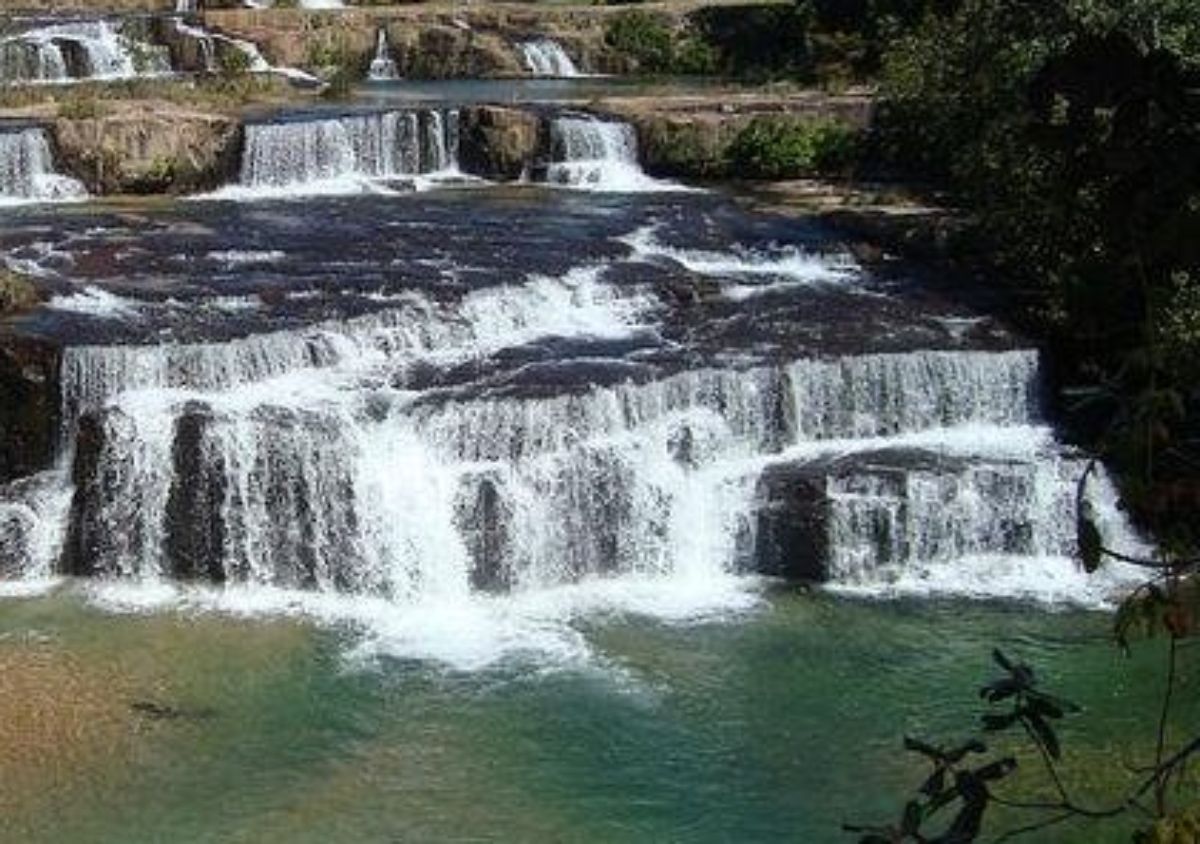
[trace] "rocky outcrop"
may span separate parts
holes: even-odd
[[[610,98],[594,104],[595,110],[626,120],[637,128],[643,168],[652,175],[671,178],[737,178],[730,165],[730,150],[741,132],[757,119],[767,117],[799,123],[822,121],[833,122],[856,130],[866,130],[872,119],[874,101],[870,91],[852,91],[834,96],[816,91],[789,92],[780,94],[733,92],[702,95],[624,98]]]
[[[514,180],[521,177],[532,165],[538,153],[541,122],[537,115],[523,110],[491,106],[482,106],[463,111],[460,122],[460,164],[466,172],[490,179]]]
[[[173,482],[166,509],[167,550],[174,576],[179,579],[224,582],[226,575],[223,565],[222,551],[225,538],[220,503],[225,492],[224,469],[219,460],[215,462],[204,460],[203,443],[207,430],[212,424],[212,412],[203,404],[193,403],[177,418],[172,454],[174,477],[187,482]]]
[[[492,4],[448,10],[445,6],[415,4],[383,8],[363,7],[324,12],[293,9],[253,10],[212,8],[204,14],[206,24],[228,34],[256,42],[273,62],[315,71],[338,66],[355,74],[365,72],[374,54],[378,30],[386,29],[400,75],[410,78],[466,78],[520,76],[528,72],[518,46],[519,42],[545,36],[560,42],[580,67],[593,72],[620,73],[632,69],[628,58],[615,53],[604,41],[608,23],[616,10],[610,7],[566,7]]]
[[[795,581],[822,582],[830,578],[832,495],[849,490],[862,489],[903,502],[907,478],[914,473],[952,476],[963,472],[967,465],[961,460],[918,450],[887,450],[770,465],[763,471],[756,490],[757,516],[755,559],[758,572]],[[886,546],[889,537],[880,536],[879,541]]]
[[[6,482],[48,468],[52,463],[57,445],[58,417],[58,383],[59,349],[46,341],[10,335],[0,340],[0,458],[0,482]]]
[[[141,103],[135,107],[125,104],[112,113],[78,118],[60,117],[54,123],[53,130],[62,169],[83,181],[93,194],[181,194],[214,188],[228,181],[237,170],[242,140],[241,124],[236,118],[179,108],[168,103]]]
[[[72,501],[67,536],[63,546],[59,567],[62,573],[77,576],[94,576],[104,573],[98,569],[99,551],[106,539],[107,532],[99,514],[99,502],[103,489],[103,482],[99,475],[106,435],[104,417],[99,413],[89,413],[79,419],[75,436],[74,462],[71,469],[75,491]]]

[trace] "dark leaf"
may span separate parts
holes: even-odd
[[[1039,742],[1043,745],[1050,756],[1057,761],[1060,757],[1060,747],[1058,739],[1054,731],[1041,716],[1035,713],[1027,713],[1026,721],[1034,732]]]
[[[982,718],[983,730],[990,732],[1001,731],[1009,728],[1015,723],[1018,717],[1016,713],[1008,713],[1004,714],[984,714]]]
[[[919,789],[919,792],[928,796],[932,797],[942,792],[945,786],[945,768],[939,766],[925,781]]]
[[[1011,757],[1006,757],[995,761],[976,769],[975,774],[980,780],[987,781],[991,781],[1004,778],[1018,767],[1015,759]]]
[[[901,832],[906,835],[912,835],[918,832],[922,821],[922,806],[916,801],[910,801],[905,808],[901,828]]]

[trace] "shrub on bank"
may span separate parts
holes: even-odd
[[[831,119],[806,119],[787,116],[766,116],[756,118],[735,137],[727,153],[730,174],[743,178],[779,179],[819,174],[841,174],[853,169],[860,152],[860,133],[853,128]]]

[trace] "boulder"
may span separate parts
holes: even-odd
[[[83,181],[93,194],[179,194],[212,189],[231,180],[239,165],[242,140],[241,125],[235,118],[181,108],[170,103],[138,103],[136,107],[120,106],[112,113],[77,118],[61,116],[54,124],[54,135],[62,169]]]
[[[492,106],[481,106],[466,110],[461,114],[460,129],[460,162],[465,171],[485,178],[509,180],[519,179],[532,165],[539,149],[540,121],[536,115],[522,110]]]

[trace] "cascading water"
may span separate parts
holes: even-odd
[[[404,180],[419,186],[420,179],[457,174],[458,112],[453,110],[411,110],[312,120],[248,125],[239,184],[221,191],[218,196],[242,198],[384,191]]]
[[[398,79],[399,75],[395,61],[392,57],[386,31],[382,28],[378,31],[375,55],[370,65],[367,78],[372,81],[392,81]]]
[[[1085,464],[1040,419],[1041,375],[1036,351],[1012,350],[1008,335],[978,335],[987,348],[972,351],[929,319],[910,341],[882,328],[884,353],[864,353],[859,342],[833,347],[824,336],[775,343],[757,329],[835,307],[889,307],[886,296],[862,290],[864,272],[840,252],[827,256],[756,234],[756,246],[726,248],[720,220],[656,198],[631,232],[603,217],[605,251],[541,275],[509,276],[508,244],[546,245],[547,230],[502,214],[462,227],[436,197],[432,219],[404,211],[420,201],[330,200],[330,219],[394,233],[399,244],[434,226],[438,244],[485,265],[463,276],[418,278],[407,247],[344,255],[355,281],[375,259],[388,275],[368,310],[336,304],[306,328],[266,329],[226,341],[67,346],[59,363],[61,438],[59,468],[0,490],[0,568],[36,578],[55,572],[99,577],[102,601],[197,600],[206,605],[303,610],[362,625],[394,652],[431,654],[461,664],[528,647],[561,646],[580,608],[610,606],[684,617],[753,604],[752,572],[805,575],[869,594],[920,590],[1102,602],[1125,580],[1120,566],[1088,578],[1073,565],[1075,489]],[[249,182],[257,163],[284,168],[283,185],[342,173],[369,174],[436,168],[453,161],[445,111],[413,112],[267,125],[246,147]],[[253,236],[221,234],[226,279],[293,272],[312,245],[280,235],[298,220],[292,209],[198,208],[267,226]],[[1111,488],[1097,475],[1087,493],[1109,543],[1130,550]],[[482,258],[473,236],[477,225],[504,229],[495,256]],[[680,325],[685,289],[703,293],[707,306],[695,301]],[[283,302],[284,327],[309,320]],[[222,590],[176,588],[177,581],[225,584]],[[291,162],[269,153],[272,143],[299,155]],[[137,312],[167,306],[128,298]],[[577,210],[577,196],[553,200]]]
[[[170,348],[75,348],[63,363],[64,417],[86,443],[66,557],[73,572],[131,577],[183,577],[378,596],[401,605],[466,599],[473,591],[544,589],[599,576],[670,578],[714,582],[752,564],[756,481],[773,466],[863,460],[844,470],[817,469],[829,502],[829,576],[848,587],[879,582],[878,574],[971,555],[1004,554],[1034,559],[1066,556],[1074,549],[1070,515],[1082,463],[1059,449],[1038,421],[1039,368],[1035,352],[916,352],[736,369],[705,369],[557,395],[494,396],[410,390],[405,374],[421,360],[445,367],[548,334],[623,337],[639,330],[650,305],[639,294],[619,293],[590,270],[558,281],[534,278],[521,287],[482,290],[449,307],[418,299],[408,308],[350,323],[226,344]]]
[[[552,163],[547,168],[546,181],[552,184],[605,192],[654,192],[677,187],[648,177],[639,165],[637,138],[633,127],[626,123],[590,117],[565,116],[553,119],[550,129]]]
[[[49,141],[43,129],[31,127],[14,130],[0,130],[0,204],[72,200],[87,196],[82,183],[56,173]]]
[[[0,82],[58,83],[81,79],[111,80],[168,74],[171,70],[168,51],[161,46],[140,42],[123,32],[119,24],[105,20],[56,23],[31,29],[0,39]]]
[[[573,78],[581,75],[575,64],[559,43],[549,39],[539,39],[520,43],[520,47],[527,70],[534,76],[554,78]]]

